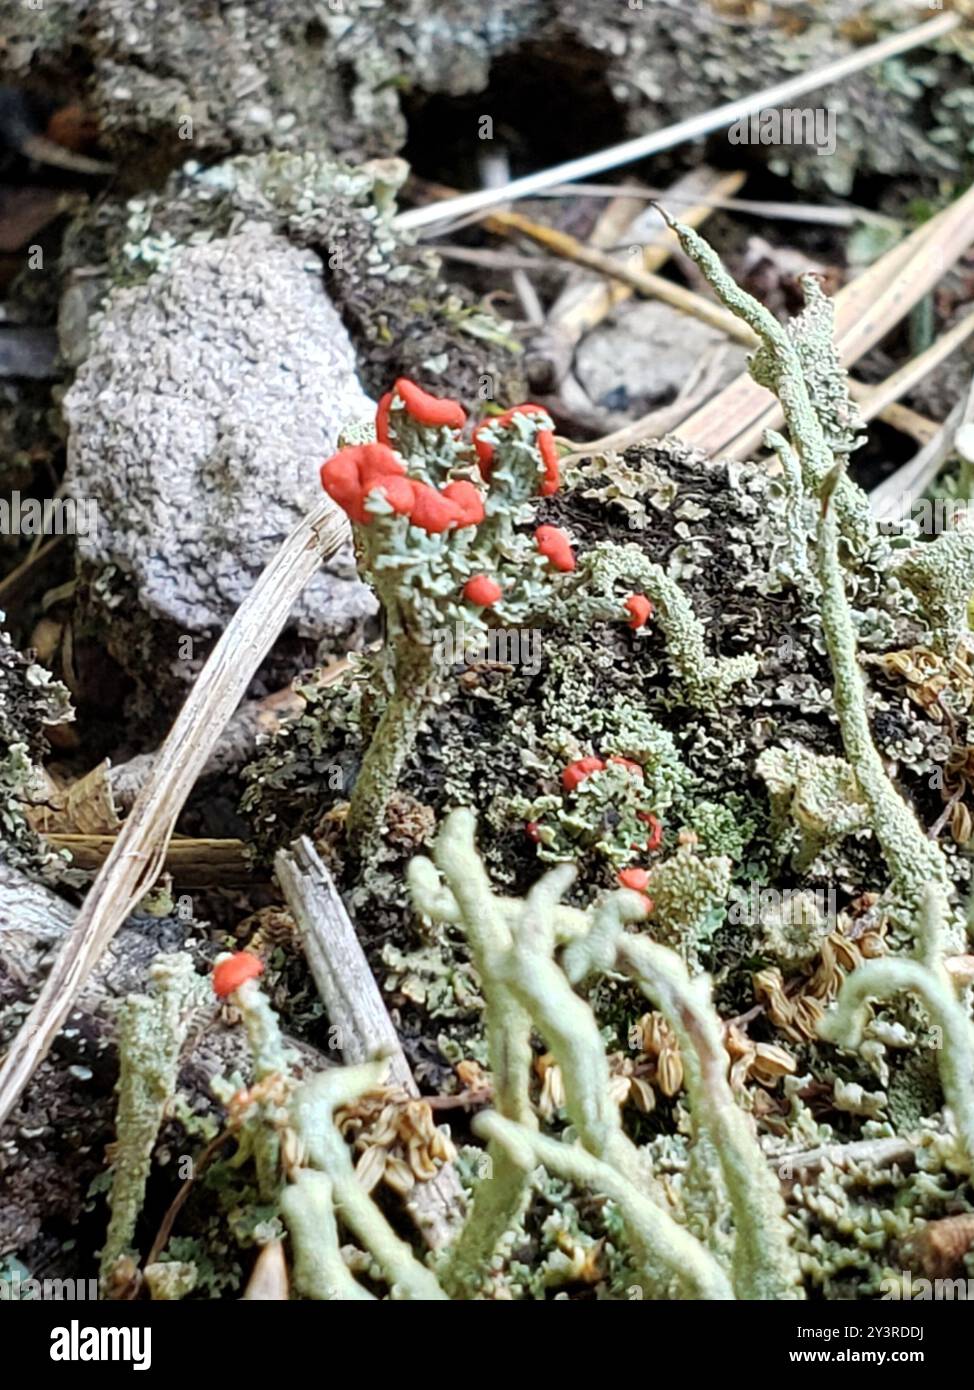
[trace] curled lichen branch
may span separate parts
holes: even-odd
[[[854,1050],[861,1046],[870,1017],[870,1000],[889,1000],[904,991],[918,996],[941,1035],[937,1052],[938,1069],[946,1103],[951,1109],[968,1166],[974,1171],[974,1029],[967,1009],[958,998],[943,962],[945,895],[935,885],[928,888],[920,917],[917,955],[913,959],[880,958],[863,963],[845,979],[832,1012],[819,1025],[819,1034],[826,1040]]]
[[[505,1151],[515,1164],[526,1173],[541,1165],[554,1175],[576,1185],[588,1187],[612,1200],[618,1207],[634,1250],[650,1256],[647,1281],[652,1288],[660,1264],[669,1270],[675,1285],[684,1287],[689,1298],[725,1301],[734,1297],[730,1282],[714,1257],[670,1215],[621,1176],[611,1165],[602,1161],[578,1145],[572,1145],[535,1133],[531,1133],[490,1111],[476,1118],[474,1131]]]
[[[563,603],[572,618],[586,622],[617,618],[621,604],[620,592],[640,591],[653,601],[655,615],[666,639],[667,653],[689,703],[706,709],[718,708],[734,686],[755,676],[759,665],[751,653],[716,658],[707,651],[704,626],[683,590],[658,563],[652,562],[638,546],[603,543],[581,558],[577,586]]]
[[[426,1300],[443,1300],[446,1296],[432,1272],[417,1259],[408,1245],[396,1233],[358,1181],[348,1146],[334,1123],[334,1112],[382,1084],[388,1063],[382,1059],[352,1067],[335,1068],[314,1076],[295,1092],[291,1105],[292,1122],[311,1166],[326,1174],[333,1189],[333,1202],[343,1221],[373,1257],[390,1286],[393,1297]]]

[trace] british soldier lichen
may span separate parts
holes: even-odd
[[[450,1296],[468,1296],[486,1285],[542,1297],[552,1265],[522,1263],[522,1233],[544,1246],[534,1194],[558,1192],[556,1222],[581,1266],[593,1226],[566,1213],[574,1187],[590,1187],[609,1199],[598,1234],[612,1233],[601,1271],[611,1297],[636,1282],[644,1293],[790,1297],[799,1283],[841,1298],[875,1291],[910,1224],[963,1203],[969,1143],[970,1032],[959,919],[947,900],[967,879],[970,861],[938,831],[934,771],[959,765],[965,665],[932,650],[964,638],[966,593],[942,560],[956,544],[909,544],[877,531],[845,466],[859,431],[829,339],[829,304],[812,284],[809,311],[786,329],[729,282],[702,242],[687,247],[763,338],[755,370],[782,398],[786,428],[767,439],[784,469],[706,460],[670,439],[571,467],[572,493],[540,493],[553,476],[543,413],[530,405],[475,429],[480,448],[464,446],[456,404],[427,405],[412,387],[385,403],[381,431],[400,468],[380,458],[388,521],[354,521],[364,549],[386,526],[415,528],[413,482],[428,483],[448,504],[450,483],[468,482],[483,502],[484,520],[431,533],[444,558],[430,613],[542,625],[557,636],[531,672],[513,662],[487,677],[458,662],[399,782],[443,821],[431,860],[415,859],[408,880],[421,921],[407,915],[391,859],[409,852],[396,846],[349,891],[352,908],[379,901],[396,1002],[436,1018],[442,1059],[488,1071],[496,1112],[474,1126],[487,1143],[493,1178],[476,1186],[471,1215],[435,1275]],[[641,1010],[647,994],[679,1064],[678,1080],[626,1041]],[[505,446],[531,474],[531,489],[514,515],[492,512],[491,492],[505,471]],[[889,660],[939,661],[933,703],[917,678],[907,703]],[[368,679],[363,744],[370,745],[385,691]],[[917,1175],[884,1169],[884,1145],[908,1147]],[[353,759],[359,725],[340,708],[334,738]],[[936,949],[921,910],[932,883],[943,922]],[[841,1171],[814,1153],[834,1145],[865,1156]],[[320,755],[328,719],[305,720],[310,759]],[[365,501],[362,467],[347,473],[349,511]],[[536,856],[557,866],[522,897]],[[807,1149],[814,1172],[769,1164]],[[410,930],[423,942],[423,981],[413,978]],[[463,980],[444,1009],[430,980]],[[473,812],[449,814],[456,805],[478,807],[481,851],[473,849]],[[893,1189],[910,1210],[888,1210],[877,1193]],[[931,708],[945,701],[955,723],[934,725]],[[308,1210],[337,1197],[318,1183]],[[655,1211],[664,1183],[672,1228]],[[907,931],[928,945],[903,955]],[[541,601],[522,603],[526,575]],[[715,972],[717,1010],[702,965]]]
[[[541,407],[525,403],[479,423],[469,446],[461,434],[467,418],[460,404],[431,395],[412,382],[401,378],[379,403],[374,442],[349,443],[321,466],[322,485],[352,521],[359,566],[382,600],[387,642],[369,667],[362,723],[367,745],[352,794],[346,822],[349,841],[363,858],[382,835],[387,804],[446,673],[437,659],[437,636],[460,627],[469,636],[483,634],[492,626],[573,628],[613,619],[640,631],[657,614],[688,701],[705,705],[717,704],[731,687],[757,671],[751,654],[717,660],[706,653],[703,628],[676,582],[635,548],[600,545],[579,561],[564,530],[544,524],[528,534],[536,499],[555,495],[561,478],[550,418]]]

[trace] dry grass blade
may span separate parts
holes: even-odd
[[[197,889],[213,887],[239,887],[253,884],[253,873],[244,842],[238,839],[172,838],[166,849],[161,869],[171,875],[174,888]],[[43,838],[55,849],[66,849],[71,853],[73,862],[79,868],[90,871],[100,870],[114,849],[118,836],[113,834],[46,833]]]
[[[823,205],[744,199],[716,192],[702,199],[679,192],[676,187],[668,189],[649,189],[637,183],[615,185],[574,183],[551,187],[544,196],[610,198],[664,201],[672,205],[695,207],[701,204],[710,210],[720,209],[768,220],[798,221],[810,224],[850,228],[864,222],[899,230],[902,225],[896,219],[856,205]],[[691,226],[688,215],[681,212],[680,221]]]
[[[953,450],[955,440],[961,427],[974,417],[974,381],[968,391],[956,405],[933,438],[912,458],[899,468],[870,493],[870,503],[873,514],[878,520],[900,520],[909,515],[912,505],[933,482],[942,466]]]
[[[756,339],[752,331],[735,316],[720,305],[676,283],[586,245],[571,235],[545,226],[516,213],[492,214],[488,221],[489,227],[506,235],[514,233],[523,235],[560,257],[620,281],[634,290],[692,315],[718,329],[727,336],[750,347],[755,345]]]
[[[327,1011],[329,1024],[336,1029],[344,1063],[351,1065],[384,1056],[390,1058],[389,1083],[419,1097],[419,1090],[378,986],[331,875],[307,836],[295,842],[290,852],[279,851],[275,863],[277,877],[300,934],[311,972]],[[430,1181],[417,1183],[406,1206],[429,1245],[436,1250],[449,1242],[463,1214],[463,1193],[452,1164],[445,1163]]]
[[[929,348],[912,359],[877,386],[856,392],[864,417],[868,420],[874,418],[883,412],[886,407],[910,392],[974,333],[974,312],[967,315],[935,341]]]
[[[556,185],[574,182],[650,156],[725,127],[740,118],[768,108],[784,105],[796,97],[837,83],[845,77],[948,34],[962,22],[958,14],[941,14],[932,20],[852,52],[812,72],[804,73],[771,87],[727,103],[669,127],[511,181],[497,188],[458,196],[443,203],[408,210],[395,217],[397,227],[412,230],[475,213],[544,191]]]
[[[600,322],[618,305],[630,297],[635,288],[630,282],[621,280],[605,282],[601,266],[596,281],[584,276],[566,286],[549,311],[548,327],[573,344]],[[681,218],[687,225],[697,228],[705,222],[722,196],[733,192],[742,185],[746,176],[740,170],[725,175],[703,164],[681,178],[662,196],[688,205]],[[639,242],[638,225],[648,214],[644,202],[633,197],[619,197],[604,213],[590,242],[591,248],[601,252],[624,240]],[[664,226],[655,226],[643,245],[640,258],[642,272],[657,272],[672,255],[675,248],[672,236]]]
[[[325,559],[337,552],[347,535],[347,522],[330,501],[325,499],[295,527],[221,636],[162,747],[150,777],[89,892],[68,939],[59,954],[41,992],[0,1067],[0,1126],[5,1122],[62,1025],[85,978],[136,902],[144,895],[161,870],[175,821],[222,731],[239,704],[254,673],[282,630],[294,602]]]
[[[929,291],[971,243],[974,230],[974,187],[900,243],[839,292],[835,297],[836,333],[841,360],[848,366],[882,338]],[[769,394],[745,373],[680,425],[676,432],[680,438],[710,454],[746,458],[761,449],[765,429],[779,427],[782,418],[776,405],[769,404]]]
[[[0,583],[0,607],[18,598],[28,590],[37,575],[53,558],[66,537],[62,535],[54,537],[38,547],[32,548],[30,552]]]
[[[879,411],[877,417],[901,433],[911,438],[922,447],[926,445],[938,432],[940,427],[936,421],[912,409],[894,401]],[[859,382],[850,381],[850,390],[853,397],[859,399],[869,394],[870,388]]]

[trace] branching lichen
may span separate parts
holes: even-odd
[[[738,1231],[732,1280],[737,1297],[797,1297],[798,1267],[789,1251],[780,1192],[727,1082],[727,1061],[705,976],[691,983],[679,956],[645,937],[628,935],[625,926],[646,916],[641,896],[622,890],[603,899],[591,912],[560,920],[554,908],[573,876],[565,865],[548,872],[530,892],[513,921],[496,903],[474,846],[473,814],[463,810],[451,813],[441,830],[435,857],[443,882],[430,862],[418,857],[411,865],[410,882],[418,908],[429,915],[454,920],[457,913],[473,939],[491,919],[494,938],[478,965],[485,977],[485,994],[499,983],[501,1000],[513,999],[542,1034],[563,1074],[566,1111],[586,1152],[573,1171],[589,1183],[601,1169],[588,1158],[609,1166],[641,1201],[660,1198],[645,1158],[624,1135],[614,1103],[609,1099],[608,1068],[594,1015],[570,985],[595,969],[630,973],[666,1016],[691,1060],[688,1081],[695,1121],[721,1154],[722,1172]],[[640,1244],[645,1228],[635,1221],[636,1251],[648,1291],[657,1294],[681,1276],[670,1260],[690,1237],[683,1231],[676,1245]],[[522,1140],[508,1127],[488,1126],[493,1142],[522,1172],[531,1165],[525,1155],[549,1153],[547,1146],[534,1144],[534,1124]],[[558,942],[565,943],[564,970],[552,957]],[[520,1095],[527,1090],[522,1047]],[[574,1160],[566,1156],[559,1171],[567,1175]]]
[[[909,959],[884,958],[863,963],[843,982],[834,1010],[820,1023],[819,1032],[824,1039],[857,1050],[864,1041],[871,999],[887,1000],[904,991],[918,995],[941,1035],[936,1053],[944,1097],[951,1110],[969,1171],[974,1169],[974,1030],[967,1007],[959,998],[943,962],[945,913],[945,895],[934,885],[927,890],[919,917],[916,955]]]
[[[950,883],[943,852],[926,835],[886,772],[870,731],[864,680],[858,664],[856,634],[839,553],[840,532],[850,549],[858,553],[876,541],[867,498],[845,471],[845,460],[854,443],[856,420],[832,339],[832,309],[813,276],[803,277],[802,284],[810,309],[786,328],[732,280],[709,245],[697,233],[679,224],[672,224],[689,256],[699,265],[720,299],[756,331],[762,343],[750,363],[753,377],[778,395],[794,449],[800,458],[805,489],[820,505],[816,553],[817,576],[821,591],[820,614],[833,673],[835,710],[848,760],[870,812],[870,822],[891,870],[894,889],[905,903],[908,915],[916,911],[928,882]]]
[[[659,564],[652,562],[638,546],[607,543],[597,546],[583,558],[581,567],[589,597],[578,604],[581,621],[594,621],[608,616],[606,605],[620,587],[639,590],[651,598],[667,641],[668,656],[689,703],[704,709],[718,709],[733,687],[752,677],[757,669],[756,658],[750,653],[720,658],[711,656],[706,647],[703,627],[684,591]]]
[[[559,465],[550,419],[539,406],[521,405],[479,423],[468,446],[460,435],[467,418],[459,403],[430,395],[402,378],[379,404],[374,442],[348,444],[321,467],[322,485],[352,521],[359,567],[376,589],[385,617],[387,644],[370,664],[361,722],[366,748],[345,821],[349,840],[364,861],[383,832],[387,807],[421,727],[454,662],[494,626],[579,628],[597,621],[623,621],[637,631],[658,611],[670,656],[689,703],[716,708],[733,685],[754,674],[758,664],[751,653],[719,659],[707,654],[703,626],[679,585],[635,546],[599,545],[578,565],[568,534],[556,526],[541,525],[530,535],[517,528],[532,521],[536,498],[554,495],[559,486]]]
[[[151,970],[154,994],[129,996],[119,1009],[118,1034],[120,1069],[115,1141],[113,1147],[112,1185],[109,1201],[111,1213],[106,1240],[99,1259],[102,1287],[111,1288],[114,1266],[131,1248],[151,1166],[152,1154],[163,1119],[176,1087],[179,1057],[186,1035],[190,1005],[196,989],[192,960],[186,953],[158,957]]]
[[[352,1067],[336,1068],[314,1076],[296,1091],[291,1106],[292,1121],[310,1166],[326,1175],[331,1185],[334,1204],[344,1222],[375,1259],[395,1298],[441,1300],[446,1296],[432,1273],[417,1259],[408,1245],[394,1231],[358,1180],[348,1147],[334,1123],[334,1112],[383,1082],[388,1064],[383,1060]],[[284,1207],[303,1235],[309,1204],[313,1207],[324,1199],[324,1190],[319,1184],[310,1190],[299,1176],[304,1189]],[[335,1269],[331,1229],[326,1225],[320,1233],[325,1245],[312,1277],[328,1279]],[[305,1248],[303,1256],[305,1270],[309,1269],[311,1257]],[[336,1285],[335,1297],[342,1297],[343,1282]]]
[[[937,650],[951,657],[962,638],[972,639],[969,616],[974,590],[974,529],[959,529],[945,532],[918,547],[908,555],[898,568],[899,574],[916,594],[932,631],[933,645]]]

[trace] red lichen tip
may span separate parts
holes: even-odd
[[[218,997],[224,998],[233,993],[248,980],[258,977],[264,970],[264,965],[253,952],[239,951],[220,961],[214,968],[212,978],[214,991]]]
[[[455,505],[459,518],[458,527],[478,525],[484,520],[485,512],[482,496],[474,484],[465,480],[459,480],[448,484],[442,489],[442,495]]]
[[[559,528],[549,525],[542,525],[537,528],[534,534],[535,541],[541,554],[560,572],[572,572],[576,565],[575,557],[567,534]]]
[[[653,852],[661,848],[663,837],[663,828],[661,823],[655,815],[649,812],[638,812],[637,815],[639,819],[647,823],[650,827],[650,836],[645,845],[646,851]]]
[[[472,604],[485,607],[489,607],[501,597],[503,591],[500,585],[487,575],[482,574],[471,577],[463,587],[463,595]]]
[[[400,398],[408,414],[418,423],[432,427],[444,426],[457,431],[461,430],[466,422],[466,413],[458,402],[448,398],[440,398],[429,393],[407,378],[398,378],[394,386],[394,394]]]
[[[389,420],[393,396],[393,391],[388,391],[381,396],[378,403],[375,424],[376,437],[379,442],[387,446],[391,446],[392,442],[389,435]]]
[[[560,484],[559,457],[553,434],[549,431],[539,431],[536,437],[544,465],[545,474],[539,490],[541,496],[550,496],[558,491]]]
[[[370,491],[394,478],[402,478],[405,473],[404,465],[386,445],[379,443],[350,446],[341,450],[323,463],[320,470],[320,477],[323,489],[346,513],[353,522],[368,526],[373,516],[364,507],[364,499]]]
[[[388,477],[371,491],[380,493],[385,499],[395,513],[401,515],[410,515],[415,501],[412,481],[404,477]]]
[[[649,883],[650,876],[648,871],[643,868],[634,867],[621,870],[617,875],[617,879],[621,886],[636,892],[644,893]]]
[[[604,770],[605,764],[602,759],[595,756],[588,756],[574,761],[565,767],[561,775],[561,781],[563,789],[568,792],[572,792],[592,773]]]
[[[514,406],[500,414],[481,421],[474,430],[472,438],[482,476],[489,481],[493,461],[494,447],[490,441],[482,436],[482,432],[491,427],[502,427],[518,414],[539,415],[549,420],[548,412],[541,406],[528,402]],[[540,495],[549,496],[556,492],[560,484],[558,457],[553,432],[542,428],[535,436],[544,466],[544,478],[539,489]]]
[[[636,593],[625,600],[624,606],[631,616],[628,626],[634,630],[642,628],[650,619],[654,611],[652,602],[644,595]]]
[[[527,838],[536,844],[540,842],[540,828],[538,822],[531,821],[526,823],[524,828]]]
[[[429,534],[438,534],[457,526],[460,521],[460,512],[457,506],[436,489],[429,485],[412,479],[413,502],[409,515],[412,523]]]

